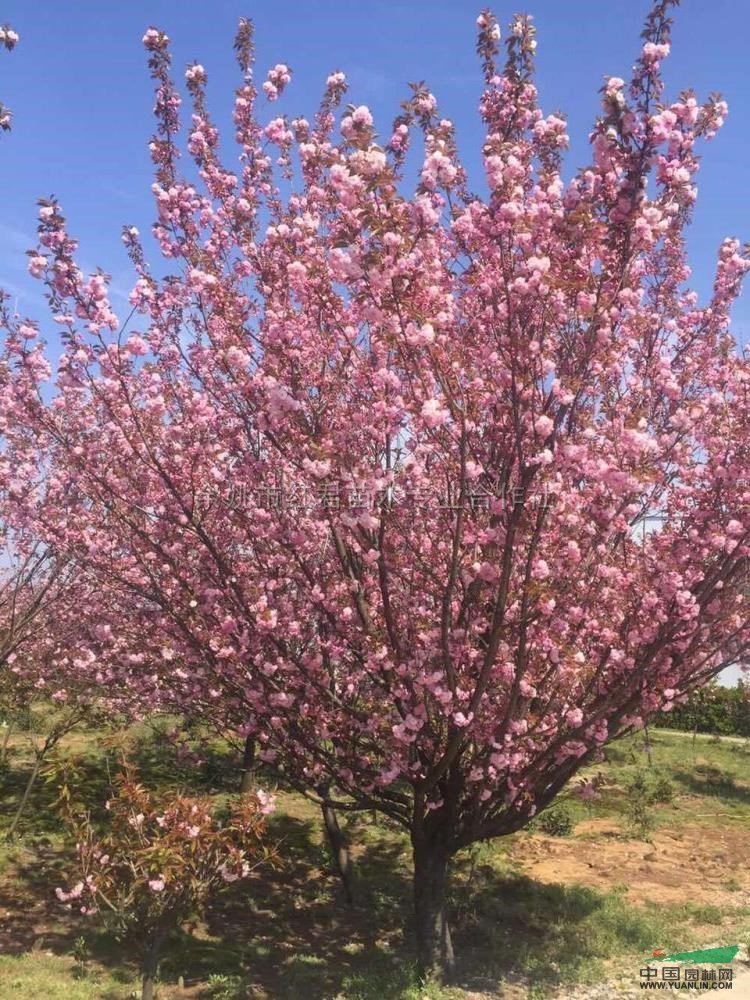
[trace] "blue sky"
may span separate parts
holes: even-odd
[[[152,130],[152,91],[140,38],[150,23],[165,29],[172,37],[176,71],[197,58],[209,72],[209,102],[218,124],[228,126],[237,72],[232,53],[233,32],[239,15],[251,13],[256,23],[259,72],[282,60],[294,69],[294,82],[273,111],[312,114],[328,72],[342,68],[350,81],[349,100],[370,105],[381,134],[386,134],[410,80],[426,80],[437,96],[443,113],[457,122],[464,160],[477,179],[481,129],[476,110],[481,78],[474,51],[476,15],[481,4],[460,0],[331,0],[271,2],[267,0],[132,0],[120,3],[2,0],[0,20],[10,22],[21,35],[21,45],[11,54],[0,53],[0,96],[15,112],[14,132],[0,140],[0,284],[17,295],[22,312],[40,313],[43,305],[38,284],[26,278],[24,251],[32,245],[38,196],[58,195],[73,233],[81,239],[81,261],[87,269],[99,264],[114,275],[116,290],[125,295],[130,283],[129,266],[119,239],[122,224],[134,224],[147,233],[153,216],[150,191],[151,168],[146,145]],[[750,213],[746,192],[750,186],[750,97],[746,58],[750,29],[750,5],[744,0],[689,1],[677,11],[672,53],[664,68],[672,94],[693,85],[701,96],[719,89],[731,105],[728,121],[716,141],[705,146],[698,205],[691,240],[691,260],[699,292],[709,291],[716,248],[725,234],[750,239]],[[640,25],[648,4],[639,0],[527,0],[538,26],[538,82],[545,111],[563,110],[569,115],[572,144],[568,170],[588,160],[587,133],[597,111],[603,74],[627,76],[639,44]],[[740,340],[750,340],[750,307],[741,301],[735,311],[735,328]],[[503,24],[518,9],[515,1],[494,8]]]

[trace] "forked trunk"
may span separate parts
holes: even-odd
[[[454,956],[446,906],[449,853],[442,843],[431,840],[414,842],[414,894],[418,963],[421,976],[426,981],[443,982],[449,976],[454,964]]]

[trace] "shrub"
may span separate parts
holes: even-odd
[[[242,978],[235,975],[213,974],[209,976],[208,985],[205,995],[212,1000],[238,1000],[246,995],[243,983]]]
[[[652,803],[667,804],[673,802],[675,795],[675,787],[672,782],[665,778],[659,778],[651,790],[650,796]]]
[[[546,810],[539,817],[536,826],[545,833],[551,836],[562,837],[568,836],[572,833],[574,826],[573,816],[567,807],[563,805],[558,805]]]
[[[190,916],[200,915],[210,898],[229,884],[247,876],[261,862],[273,856],[263,845],[264,815],[274,807],[272,798],[261,791],[239,797],[222,823],[210,799],[171,795],[157,799],[137,782],[134,771],[127,766],[106,806],[108,819],[106,832],[100,836],[94,830],[89,815],[67,815],[77,841],[78,881],[68,892],[59,887],[55,892],[62,903],[78,906],[84,915],[100,914],[118,935],[135,943],[140,954],[143,978],[143,1000],[152,998],[161,950],[169,934]]]
[[[654,825],[654,820],[651,807],[654,803],[653,793],[643,772],[638,771],[626,789],[628,822],[634,835],[646,840]]]

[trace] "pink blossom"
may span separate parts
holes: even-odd
[[[261,789],[257,789],[255,793],[261,805],[261,813],[264,815],[270,815],[275,810],[276,802],[276,796],[269,793]]]
[[[228,883],[231,883],[238,880],[239,875],[227,865],[224,864],[219,867],[219,872],[223,880]]]
[[[166,49],[169,43],[169,38],[165,33],[153,28],[149,28],[144,35],[142,41],[144,45],[148,50],[155,51]]]
[[[535,418],[534,424],[537,435],[541,437],[546,437],[550,434],[554,427],[554,421],[548,416],[542,415]]]
[[[28,268],[29,272],[33,277],[38,278],[42,276],[48,264],[47,258],[41,255],[32,255],[29,259],[29,263]]]
[[[433,428],[441,426],[447,422],[450,415],[448,410],[441,404],[439,400],[433,398],[424,402],[421,408],[421,415],[428,427]]]
[[[353,121],[356,125],[370,127],[373,123],[373,119],[369,109],[365,106],[360,106],[355,108],[351,115]]]
[[[202,65],[196,63],[188,67],[185,73],[186,80],[193,82],[202,83],[206,82],[207,76],[206,71]]]
[[[543,559],[539,559],[534,562],[533,569],[533,575],[536,580],[545,580],[552,574],[548,563]]]
[[[134,335],[127,339],[126,348],[129,353],[135,356],[142,356],[148,353],[149,348],[147,342],[141,337],[137,335]]]

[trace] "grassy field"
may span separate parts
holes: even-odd
[[[211,909],[205,922],[185,929],[171,941],[161,968],[160,997],[252,998],[272,1000],[475,1000],[493,997],[534,1000],[574,995],[576,983],[637,984],[638,971],[656,946],[671,950],[750,942],[750,744],[660,732],[625,739],[607,749],[606,760],[585,774],[602,782],[596,801],[584,802],[573,786],[530,830],[467,851],[457,859],[450,901],[459,963],[455,987],[428,991],[416,985],[410,936],[410,855],[403,832],[365,813],[345,821],[356,864],[359,900],[353,910],[344,903],[324,845],[317,809],[301,796],[281,790],[268,835],[280,845],[283,864],[227,891]],[[41,781],[32,795],[19,838],[9,844],[3,840],[31,766],[31,733],[11,738],[9,764],[0,774],[0,996],[22,1000],[41,997],[80,1000],[132,997],[138,986],[137,968],[122,945],[93,923],[63,907],[54,897],[54,887],[65,884],[71,849],[53,809],[55,781]],[[229,796],[237,781],[238,760],[220,743],[202,749],[202,765],[180,764],[159,725],[130,731],[129,744],[145,785]],[[113,753],[95,731],[72,733],[61,753],[79,758],[80,780],[90,801],[101,804],[107,796],[107,764]]]

